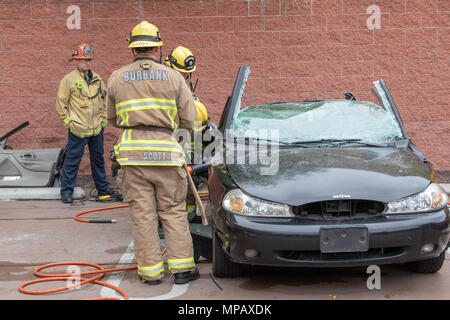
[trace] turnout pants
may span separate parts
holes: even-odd
[[[119,175],[119,183],[121,192],[124,197],[124,201],[130,204],[133,238],[139,276],[144,280],[152,280],[161,279],[164,274],[164,262],[161,254],[162,250],[158,233],[158,217],[162,224],[164,235],[164,240],[167,250],[167,263],[169,272],[173,274],[181,272],[194,271],[195,267],[192,239],[187,218],[186,205],[186,199],[188,183],[186,173],[182,167],[164,166],[123,166]]]

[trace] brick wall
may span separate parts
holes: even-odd
[[[194,78],[199,78],[197,93],[208,109],[212,119],[216,122],[231,91],[238,67],[244,63],[252,67],[252,74],[247,84],[245,103],[322,98],[342,98],[343,91],[351,91],[360,99],[369,99],[371,82],[380,78],[385,80],[398,106],[409,136],[434,164],[437,170],[450,171],[450,111],[448,103],[450,96],[450,0],[297,0],[299,7],[294,6],[285,11],[276,0],[268,0],[265,7],[255,0],[143,0],[139,1],[73,0],[0,0],[0,136],[26,120],[32,124],[8,141],[12,148],[43,148],[64,146],[67,135],[55,113],[55,97],[59,80],[75,66],[67,61],[78,43],[87,42],[93,46],[96,58],[92,66],[106,81],[113,70],[132,61],[125,39],[134,25],[145,18],[159,27],[164,43],[164,53],[179,44],[190,48],[196,57],[198,65]],[[368,30],[367,21],[371,16],[366,10],[371,4],[380,7],[380,29]],[[81,12],[80,29],[69,30],[66,22],[74,13],[66,10],[72,5],[77,5]],[[106,130],[105,155],[112,147],[117,132],[109,126]],[[85,156],[81,167],[82,173],[89,173],[89,162]]]

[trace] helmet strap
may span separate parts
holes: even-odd
[[[168,58],[170,66],[172,68],[173,68],[172,59],[172,54],[174,49],[173,49],[169,52],[168,56],[169,60]]]

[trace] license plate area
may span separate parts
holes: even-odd
[[[335,253],[358,252],[367,252],[369,248],[368,244],[369,242],[368,235],[368,231],[366,227],[356,227],[352,228],[320,228],[320,251],[323,253]]]

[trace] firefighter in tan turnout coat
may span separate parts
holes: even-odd
[[[116,194],[109,186],[105,171],[103,153],[104,129],[107,125],[105,103],[106,88],[101,77],[90,69],[90,62],[94,57],[92,48],[85,43],[81,43],[77,48],[69,61],[75,60],[77,65],[76,69],[64,76],[60,82],[56,102],[56,110],[63,124],[68,130],[68,139],[65,158],[63,164],[60,193],[62,202],[67,203],[73,203],[72,193],[75,187],[80,162],[84,153],[85,145],[88,145],[92,175],[99,196]]]
[[[134,56],[133,62],[113,72],[108,82],[107,109],[107,118],[112,125],[123,129],[120,137],[114,149],[117,160],[121,167],[119,186],[126,202],[130,204],[133,237],[139,277],[146,284],[159,284],[164,276],[164,265],[158,232],[158,217],[162,224],[167,252],[168,271],[175,276],[175,284],[183,284],[200,277],[199,272],[194,262],[193,245],[188,223],[185,203],[188,185],[187,174],[182,168],[185,158],[182,146],[172,137],[172,133],[179,128],[192,129],[196,115],[193,97],[183,77],[176,71],[160,63],[162,43],[158,28],[146,20],[134,27],[128,40]]]
[[[187,48],[178,45],[175,49],[171,50],[165,60],[167,65],[181,73],[192,92],[197,115],[196,119],[195,128],[190,133],[190,147],[187,151],[187,155],[193,164],[194,162],[195,142],[194,131],[204,131],[206,126],[202,126],[208,119],[207,109],[194,92],[195,88],[192,82],[192,74],[196,69],[195,58],[192,52]],[[194,195],[189,191],[186,200],[187,209],[189,222],[193,222],[197,218],[196,211],[197,207]],[[199,184],[199,180],[194,180],[196,189],[198,189]],[[200,144],[200,150],[203,150]]]

